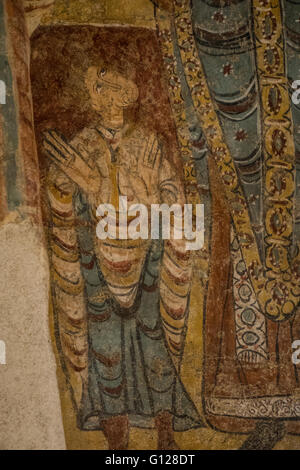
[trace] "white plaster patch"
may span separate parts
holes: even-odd
[[[50,336],[48,315],[49,307],[49,270],[46,250],[36,228],[32,226],[30,222],[26,220],[20,223],[10,223],[0,227],[0,339],[6,344],[6,365],[0,365],[0,450],[23,449],[29,450],[42,449],[65,449],[65,442],[56,373],[56,364]]]

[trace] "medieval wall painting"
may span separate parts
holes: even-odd
[[[52,405],[62,416],[66,449],[299,449],[300,413],[298,342],[300,338],[299,305],[300,111],[296,94],[300,77],[300,3],[289,0],[227,0],[101,1],[59,0],[51,1],[2,1],[1,35],[3,71],[0,80],[6,93],[0,107],[1,227],[26,221],[37,231],[44,250],[49,277],[48,329],[58,373],[48,381],[59,391],[61,401]],[[186,249],[191,239],[180,215],[188,216],[201,242],[197,249]],[[166,208],[157,231],[153,230],[153,206]],[[198,224],[200,204],[204,209],[204,238],[202,244],[203,224]],[[168,217],[170,235],[165,237],[163,217]]]

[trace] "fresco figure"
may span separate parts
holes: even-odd
[[[135,83],[113,66],[89,66],[85,75],[85,84],[89,94],[90,104],[98,115],[98,123],[82,130],[69,142],[56,130],[45,130],[43,145],[50,162],[47,179],[47,189],[51,221],[49,231],[52,272],[52,294],[57,333],[57,340],[64,371],[72,386],[79,428],[83,430],[103,430],[110,449],[127,449],[130,426],[156,427],[158,435],[158,449],[177,449],[173,430],[183,431],[203,425],[199,415],[180,379],[180,361],[183,351],[188,312],[191,277],[190,253],[185,252],[185,240],[156,240],[109,238],[101,240],[96,237],[97,216],[96,211],[99,204],[108,203],[113,205],[119,214],[123,208],[118,207],[119,196],[126,196],[129,204],[142,203],[148,207],[153,203],[184,204],[183,188],[174,168],[165,157],[158,136],[145,130],[141,124],[127,122],[123,111],[137,101],[139,91]]]

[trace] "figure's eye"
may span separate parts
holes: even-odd
[[[100,76],[103,77],[106,73],[106,68],[105,70],[104,68],[100,70]]]

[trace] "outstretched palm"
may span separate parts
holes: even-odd
[[[101,184],[101,176],[97,166],[93,160],[91,160],[89,153],[82,149],[80,152],[67,143],[66,139],[55,130],[47,130],[44,134],[43,146],[49,156],[55,164],[59,166],[62,171],[83,190],[88,193],[95,193],[99,192]]]

